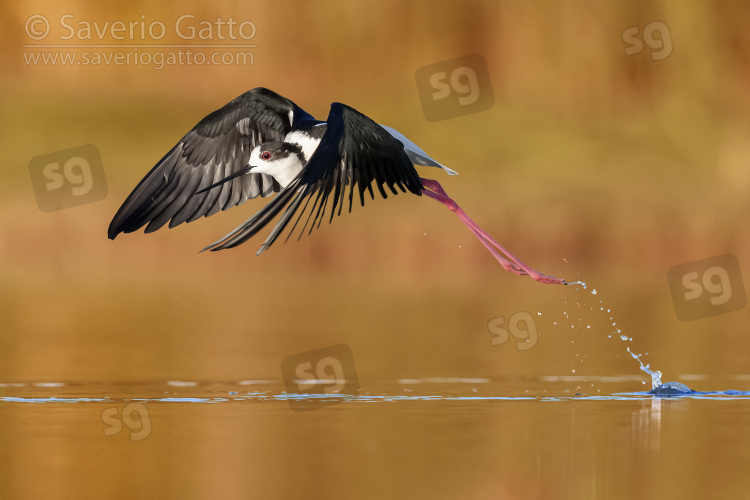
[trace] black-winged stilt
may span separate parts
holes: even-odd
[[[248,240],[284,210],[278,222],[257,253],[261,253],[273,244],[305,201],[304,205],[287,238],[292,234],[311,200],[313,204],[300,233],[304,232],[314,212],[310,231],[321,223],[332,193],[330,223],[335,212],[341,214],[347,185],[350,212],[356,190],[363,206],[365,189],[374,200],[372,180],[383,197],[387,198],[384,184],[396,195],[396,187],[419,196],[424,195],[440,202],[454,212],[506,270],[518,275],[527,275],[542,283],[567,284],[564,280],[539,273],[524,264],[482,230],[447,194],[437,181],[420,178],[413,164],[442,168],[450,175],[457,173],[435,161],[411,141],[392,128],[380,125],[351,107],[333,102],[327,121],[318,121],[291,101],[265,88],[257,88],[247,92],[205,117],[168,152],[133,190],[115,215],[109,227],[108,236],[112,240],[121,232],[130,233],[146,225],[145,232],[155,231],[169,221],[170,228],[238,205],[252,198],[280,193],[249,219],[222,238],[203,249],[214,251],[234,247]]]

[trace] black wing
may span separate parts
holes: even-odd
[[[231,175],[246,166],[253,148],[267,141],[282,140],[297,122],[313,118],[291,101],[265,88],[256,88],[243,94],[203,119],[168,152],[136,187],[117,212],[109,226],[108,235],[112,240],[121,232],[132,232],[147,224],[145,232],[155,231],[169,221],[169,228],[233,207],[258,196],[268,196],[280,190],[279,184],[270,176],[263,174],[247,174],[200,194],[196,194],[199,190]]]
[[[257,253],[261,253],[273,244],[306,198],[303,208],[289,234],[293,232],[313,197],[314,201],[301,232],[301,236],[314,213],[310,231],[323,220],[330,195],[333,194],[329,223],[336,212],[340,215],[344,202],[346,185],[351,186],[348,197],[350,212],[356,187],[360,201],[364,206],[364,193],[366,189],[374,200],[374,194],[371,183],[374,179],[381,195],[387,199],[384,184],[396,195],[396,185],[404,192],[408,191],[421,197],[422,183],[402,144],[372,120],[354,109],[339,103],[333,103],[327,121],[327,129],[309,162],[295,179],[276,197],[251,218],[222,238],[204,249],[214,251],[234,247],[246,241],[264,227],[287,206],[279,221]]]

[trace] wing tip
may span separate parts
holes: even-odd
[[[121,233],[129,233],[139,228],[130,228],[127,224],[127,220],[120,221],[116,216],[111,222],[108,228],[107,233],[108,239],[113,240]]]

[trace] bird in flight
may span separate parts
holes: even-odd
[[[261,253],[272,245],[298,213],[287,238],[294,232],[311,202],[310,210],[301,227],[300,237],[310,225],[308,234],[323,221],[330,204],[329,223],[335,214],[340,215],[348,194],[349,212],[356,197],[363,206],[366,190],[374,200],[373,180],[382,198],[387,198],[386,188],[395,195],[396,189],[436,200],[455,213],[506,270],[518,275],[528,275],[536,281],[551,284],[567,284],[564,280],[542,274],[525,265],[477,225],[448,195],[437,181],[419,177],[414,165],[437,167],[454,176],[456,172],[438,163],[412,142],[394,129],[378,124],[358,111],[341,103],[333,103],[326,121],[319,121],[291,101],[265,88],[256,88],[246,92],[204,118],[175,145],[140,182],[120,207],[109,226],[108,237],[113,240],[121,232],[129,233],[146,226],[145,233],[153,232],[169,222],[169,228],[239,205],[250,199],[278,194],[255,214],[225,236],[202,250],[216,251],[234,247],[247,241],[281,213],[279,220],[256,254]]]

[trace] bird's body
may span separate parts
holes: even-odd
[[[437,181],[419,178],[414,164],[441,168],[452,176],[456,172],[440,164],[396,130],[376,123],[366,116],[343,104],[333,103],[326,122],[317,120],[291,101],[267,89],[257,88],[245,93],[203,119],[152,169],[127,198],[111,222],[107,236],[112,240],[121,232],[132,232],[146,225],[146,232],[153,232],[168,222],[171,227],[236,206],[251,198],[279,194],[252,217],[222,238],[203,249],[214,251],[237,246],[253,236],[281,213],[281,217],[257,253],[271,246],[301,207],[299,214],[289,234],[294,231],[312,200],[312,206],[301,230],[305,231],[312,216],[310,231],[323,220],[332,195],[329,221],[344,208],[347,186],[350,211],[356,194],[363,206],[366,190],[374,200],[373,181],[383,198],[387,198],[386,187],[395,195],[399,190],[420,196],[424,194],[449,206],[508,271],[518,274],[530,274],[536,281],[565,284],[563,280],[540,274],[521,263],[475,224],[448,196]]]

